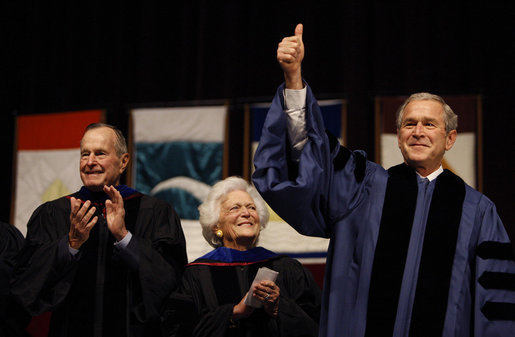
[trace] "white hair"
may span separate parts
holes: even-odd
[[[222,238],[217,237],[214,233],[213,227],[218,224],[220,216],[221,203],[224,197],[229,193],[237,190],[246,192],[250,195],[254,202],[259,216],[261,230],[265,228],[269,218],[269,213],[265,202],[255,188],[245,180],[239,177],[232,176],[218,182],[213,186],[206,199],[198,208],[200,214],[199,219],[202,229],[202,233],[207,242],[215,248],[223,246]]]

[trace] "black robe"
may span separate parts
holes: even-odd
[[[296,260],[283,256],[276,256],[264,260],[252,262],[233,262],[229,263],[211,259],[199,259],[187,266],[182,282],[181,289],[174,293],[171,297],[169,305],[165,313],[165,320],[166,336],[191,336],[200,337],[243,336],[247,337],[254,336],[317,336],[321,297],[321,292],[310,272]],[[265,267],[279,272],[276,282],[280,289],[279,309],[277,318],[272,318],[261,308],[257,309],[247,318],[240,319],[235,326],[231,326],[230,318],[232,314],[233,307],[240,302],[249,289],[259,267]]]
[[[73,257],[68,250],[68,234],[70,226],[70,195],[41,205],[33,214],[29,221],[26,244],[20,256],[15,274],[12,292],[24,308],[33,316],[48,311],[52,312],[49,336],[110,336],[157,336],[160,330],[159,312],[166,297],[177,286],[187,261],[184,236],[177,214],[169,203],[144,195],[124,186],[117,186],[124,198],[125,225],[132,234],[132,238],[128,246],[122,250],[114,246],[115,238],[110,232],[104,217],[106,195],[102,192],[93,194],[84,188],[72,195],[84,201],[89,198],[97,208],[98,221],[90,233],[90,237],[81,247],[78,254]]]
[[[9,281],[12,273],[17,255],[22,248],[24,242],[24,238],[20,231],[13,225],[2,222],[0,222],[0,336],[5,337],[9,337],[28,336],[24,329],[30,321],[30,316],[24,313],[22,309],[17,306],[15,301],[11,298]]]

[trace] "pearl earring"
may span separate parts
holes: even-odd
[[[224,237],[223,236],[223,231],[219,229],[217,231],[216,229],[215,235],[220,238]]]

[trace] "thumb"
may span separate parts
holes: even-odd
[[[295,36],[300,38],[301,42],[302,40],[303,28],[303,25],[300,23],[296,26],[295,31]]]

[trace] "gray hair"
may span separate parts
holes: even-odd
[[[115,126],[109,124],[103,123],[92,123],[87,126],[84,131],[84,134],[89,131],[95,129],[104,127],[112,129],[115,133],[116,137],[115,144],[115,150],[118,157],[121,157],[123,154],[128,153],[128,148],[126,139],[120,129],[119,129]],[[80,144],[82,148],[82,138]]]
[[[446,133],[448,133],[453,130],[456,130],[458,125],[458,117],[453,111],[450,107],[443,99],[443,98],[437,95],[425,92],[418,92],[420,93],[415,93],[408,97],[397,111],[396,124],[398,130],[401,128],[402,118],[406,107],[410,102],[418,100],[430,100],[438,102],[442,105],[444,113],[444,118]]]
[[[215,248],[223,246],[222,238],[217,237],[214,233],[213,228],[219,222],[221,205],[224,197],[230,192],[238,190],[246,192],[251,196],[256,206],[259,217],[261,230],[265,228],[269,219],[269,212],[265,202],[256,189],[245,180],[239,177],[232,176],[218,182],[213,186],[206,199],[198,208],[200,214],[199,219],[202,229],[202,234],[208,243]]]

